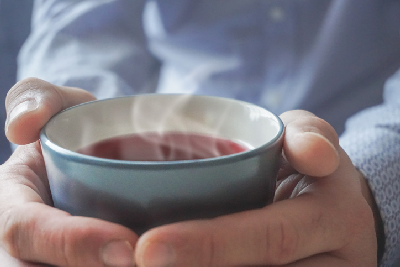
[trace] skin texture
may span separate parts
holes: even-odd
[[[8,161],[0,167],[0,262],[9,262],[9,266],[47,266],[38,262],[61,266],[133,266],[135,261],[137,266],[155,267],[160,266],[308,266],[377,266],[377,232],[373,212],[374,202],[365,180],[352,164],[345,152],[339,146],[337,134],[328,123],[306,111],[291,111],[280,115],[286,126],[282,167],[279,173],[275,203],[262,209],[243,212],[207,220],[181,222],[154,228],[139,237],[123,226],[95,219],[72,216],[53,207],[38,137],[40,129],[54,113],[73,105],[95,99],[90,93],[76,88],[58,87],[37,79],[29,78],[18,83],[10,90],[6,100],[7,118],[5,130],[9,140],[20,145]]]

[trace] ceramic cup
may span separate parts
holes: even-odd
[[[280,119],[272,113],[262,108],[249,103],[225,98],[205,96],[150,94],[109,99],[90,102],[69,108],[53,116],[42,130],[40,136],[49,182],[55,207],[76,215],[94,217],[122,224],[134,230],[139,234],[152,227],[182,220],[208,218],[250,209],[260,208],[272,202],[276,184],[276,177],[280,162],[284,127]],[[176,134],[174,142],[185,147],[189,147],[192,141],[185,140],[184,136],[206,136],[205,140],[197,138],[197,150],[209,145],[211,140],[222,140],[245,149],[235,153],[202,158],[173,158],[157,160],[151,158],[137,159],[106,158],[95,155],[85,154],[81,151],[108,140],[130,136],[152,136],[158,138],[166,133]],[[133,144],[119,144],[124,150],[140,156],[146,154],[146,147],[137,142]],[[113,149],[106,146],[97,146],[102,150],[107,152]]]

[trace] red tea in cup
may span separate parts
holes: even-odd
[[[147,132],[120,136],[103,140],[78,150],[77,152],[87,155],[95,156],[101,158],[118,160],[139,161],[169,161],[192,160],[211,158],[243,152],[251,149],[243,144],[226,139],[203,134],[193,133],[168,132],[164,133]]]

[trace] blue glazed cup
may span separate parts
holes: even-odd
[[[55,115],[42,129],[40,138],[53,200],[56,207],[75,215],[94,217],[122,224],[132,229],[140,234],[152,227],[182,220],[208,218],[241,211],[260,208],[272,202],[276,184],[276,177],[280,164],[284,127],[279,117],[264,109],[249,103],[225,98],[205,96],[149,94],[88,102],[65,110]],[[246,145],[249,149],[244,152],[204,159],[165,161],[134,161],[115,159],[107,159],[79,153],[79,150],[102,140],[120,136],[148,132],[168,132],[191,133],[214,136]]]

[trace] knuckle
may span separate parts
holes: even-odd
[[[38,202],[39,203],[43,202],[51,204],[52,202],[50,190],[47,185],[46,182],[41,180],[38,175],[42,178],[44,174],[45,175],[44,171],[39,168],[43,163],[43,158],[39,158],[35,164],[38,166],[33,165],[30,167],[24,165],[25,159],[21,156],[10,158],[5,164],[0,167],[0,171],[2,175],[0,177],[0,186],[2,189],[0,192],[5,192],[11,188],[15,188],[20,191],[24,192],[35,193],[30,195],[30,199]],[[34,158],[33,152],[29,150],[25,150],[26,154],[26,157]],[[32,144],[37,151],[39,143],[34,143],[36,144]]]
[[[31,78],[26,78],[16,83],[8,92],[6,98],[6,106],[12,105],[15,102],[20,102],[21,100],[20,101],[21,97],[23,99],[32,96],[27,95],[27,92],[34,90],[40,86],[38,85],[43,85],[44,81],[41,80],[36,78],[30,77]]]
[[[297,250],[299,241],[299,237],[298,232],[294,224],[287,220],[281,218],[270,223],[267,225],[266,236],[267,243],[266,248],[266,257],[265,262],[269,262],[275,265],[285,264],[289,263],[295,259],[295,254]]]
[[[27,215],[27,209],[35,210],[31,214],[37,214],[36,210],[34,205],[26,206],[20,206],[13,206],[0,212],[0,242],[4,249],[12,257],[23,260],[41,260],[45,259],[62,266],[80,266],[70,261],[72,255],[67,240],[69,233],[63,230],[55,231],[50,230],[42,231],[47,228],[44,221],[50,217],[46,215],[38,217]]]
[[[60,257],[65,264],[63,265],[68,266],[73,266],[71,261],[71,257],[69,256],[70,252],[70,246],[67,240],[68,235],[65,231],[61,231],[61,235],[59,239],[58,246],[58,250],[61,255],[60,256]]]
[[[36,101],[42,98],[50,98],[54,101],[59,102],[61,97],[57,89],[58,87],[46,81],[37,78],[31,77],[22,80],[16,83],[8,92],[6,97],[5,104],[7,111],[12,109],[17,105],[25,101],[32,100],[32,99]]]
[[[20,238],[21,240],[21,226],[12,214],[11,208],[3,210],[0,214],[1,221],[0,222],[0,239],[2,243],[3,248],[12,256],[16,258],[20,258],[22,256],[21,253]]]
[[[66,266],[82,266],[82,262],[79,262],[80,258],[80,253],[78,243],[83,240],[81,239],[82,235],[78,235],[72,230],[75,228],[65,227],[57,227],[57,231],[52,232],[52,233],[47,235],[46,238],[47,243],[51,244],[52,246],[53,257],[59,262],[59,265]],[[84,231],[82,228],[81,232],[84,233]],[[81,247],[81,251],[85,249]],[[63,219],[66,220],[66,218]]]
[[[62,266],[69,266],[73,267],[78,266],[98,266],[97,259],[92,258],[95,254],[91,254],[96,250],[93,250],[94,241],[100,242],[98,235],[99,233],[96,229],[92,228],[85,227],[85,224],[82,220],[80,224],[75,224],[71,221],[67,219],[65,222],[65,227],[59,228],[56,234],[55,232],[55,236],[50,237],[55,239],[51,240],[54,245],[53,249],[58,261],[62,262]]]
[[[57,226],[56,230],[48,227],[47,224],[51,225],[58,222],[57,220],[53,222],[49,220],[45,222],[47,216],[43,216],[40,220],[41,227],[41,233],[36,233],[35,238],[35,253],[37,254],[32,256],[36,257],[43,258],[54,263],[58,266],[80,266],[75,262],[73,262],[74,258],[71,250],[70,237],[69,239],[70,232],[62,227]],[[50,254],[52,256],[47,256]]]
[[[208,235],[205,239],[205,250],[204,255],[206,255],[204,258],[203,266],[206,267],[216,266],[220,265],[216,256],[217,254],[215,250],[216,250],[216,240],[214,235]]]

